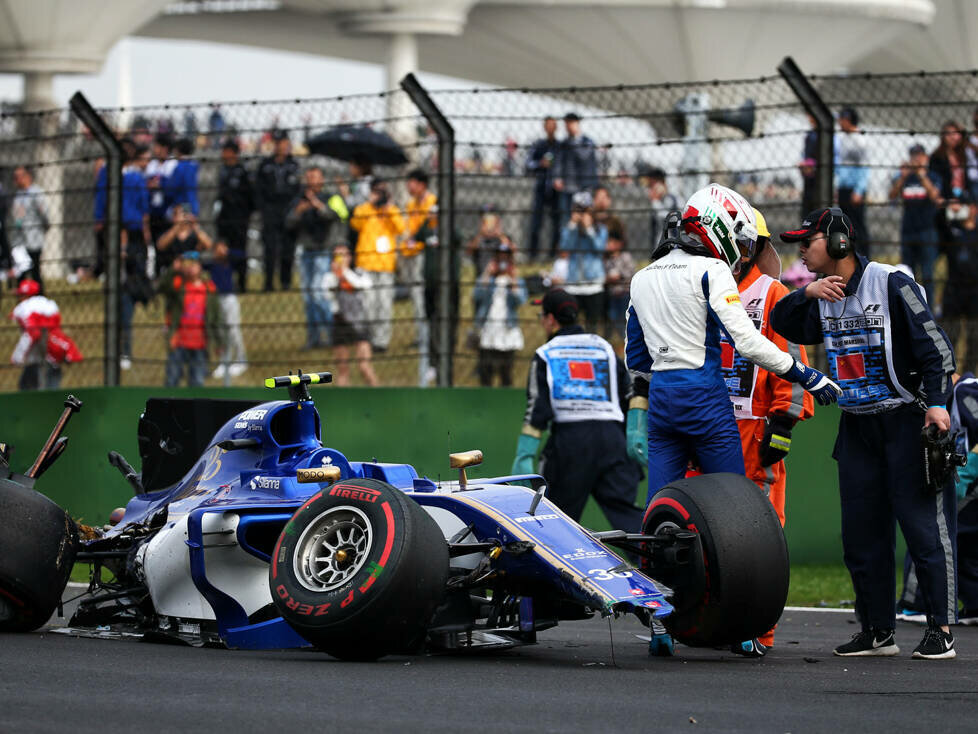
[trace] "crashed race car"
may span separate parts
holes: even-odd
[[[83,636],[156,639],[248,649],[316,648],[343,660],[372,660],[389,654],[500,648],[535,642],[538,633],[563,621],[632,613],[646,626],[661,623],[680,642],[694,646],[722,646],[763,634],[778,621],[789,589],[787,550],[778,517],[755,485],[739,475],[708,475],[681,480],[657,491],[645,515],[643,533],[589,531],[548,501],[542,476],[469,477],[482,458],[479,450],[450,455],[450,464],[459,474],[450,481],[432,481],[407,464],[352,460],[321,442],[321,420],[307,387],[331,381],[329,373],[300,373],[266,380],[268,388],[287,387],[290,399],[260,403],[202,399],[149,399],[138,425],[140,473],[115,451],[108,456],[133,488],[133,499],[102,528],[84,527],[31,487],[65,448],[64,425],[81,404],[69,397],[64,413],[33,467],[22,476],[0,463],[0,632],[30,631],[45,625],[59,607],[73,564],[91,564],[90,583],[62,632]]]

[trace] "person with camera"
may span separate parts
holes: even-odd
[[[631,532],[640,532],[643,511],[635,505],[637,487],[642,477],[641,468],[627,456],[623,420],[623,408],[633,396],[632,379],[608,342],[596,334],[586,332],[577,322],[578,308],[576,298],[563,289],[551,289],[537,303],[541,304],[540,320],[549,340],[535,351],[527,379],[527,405],[512,469],[512,474],[534,474],[537,468],[546,481],[548,498],[575,520],[579,520],[589,497],[593,495],[613,528]],[[549,430],[549,435],[536,466],[537,453],[543,433]]]
[[[901,199],[903,207],[901,226],[901,260],[916,277],[918,264],[923,286],[929,303],[935,303],[933,277],[934,265],[938,255],[938,234],[935,221],[938,209],[942,202],[940,190],[941,180],[935,172],[928,169],[929,158],[923,146],[915,143],[910,149],[908,161],[901,164],[899,175],[895,178],[889,192],[891,200]]]
[[[385,352],[389,346],[392,334],[391,322],[394,296],[395,274],[399,241],[407,235],[407,226],[398,207],[392,203],[387,182],[381,179],[372,179],[369,199],[355,208],[350,219],[350,226],[358,235],[355,253],[357,270],[362,270],[370,279],[370,287],[364,290],[364,305],[370,331],[370,340],[374,351]]]
[[[946,204],[946,225],[951,240],[947,247],[947,276],[943,293],[941,322],[952,344],[958,347],[963,333],[965,350],[963,356],[958,353],[958,361],[963,371],[973,371],[978,367],[978,268],[978,206],[969,193],[964,193],[960,199],[953,199]]]
[[[569,259],[565,290],[574,295],[585,316],[585,328],[589,331],[596,331],[602,319],[605,277],[603,256],[608,240],[608,228],[603,224],[595,221],[592,195],[587,191],[579,191],[573,195],[570,217],[561,234],[560,251]]]
[[[936,323],[919,284],[896,267],[873,262],[855,253],[853,223],[838,207],[811,211],[799,228],[781,234],[782,241],[799,243],[799,255],[809,270],[825,276],[782,298],[771,312],[771,324],[785,339],[802,344],[824,343],[831,377],[843,391],[838,400],[842,413],[833,455],[838,465],[844,559],[852,578],[861,630],[833,651],[837,656],[891,656],[900,653],[895,641],[895,522],[899,523],[918,571],[929,627],[913,654],[914,659],[947,659],[955,657],[954,640],[948,626],[955,621],[955,495],[952,481],[936,492],[927,481],[922,446],[922,429],[933,424],[942,432],[951,428],[947,408],[955,362],[950,342]]]
[[[329,344],[332,321],[332,311],[329,300],[322,286],[323,279],[330,269],[331,259],[328,250],[332,228],[349,216],[343,198],[337,194],[331,195],[324,191],[325,179],[323,170],[316,165],[305,170],[303,193],[291,203],[285,221],[285,227],[298,246],[302,248],[299,273],[302,296],[306,314],[307,338],[304,350],[316,349]]]
[[[518,275],[511,246],[500,241],[498,249],[475,284],[473,299],[475,309],[474,324],[479,333],[479,352],[477,370],[481,387],[490,387],[498,373],[500,386],[509,387],[512,383],[512,368],[515,355],[524,347],[524,338],[519,322],[519,307],[527,300],[527,290],[524,280]]]
[[[493,204],[482,205],[479,229],[467,242],[465,246],[466,254],[472,258],[477,273],[482,273],[499,248],[500,244],[506,244],[515,251],[515,244],[502,228],[502,223],[498,208]]]

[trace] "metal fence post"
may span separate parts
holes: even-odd
[[[81,92],[76,92],[69,101],[72,112],[87,126],[106,153],[107,189],[105,229],[105,274],[104,345],[105,358],[103,378],[105,386],[118,386],[120,382],[121,322],[121,225],[122,203],[122,147],[111,128],[92,106]]]
[[[833,202],[834,164],[834,119],[830,110],[810,82],[791,57],[787,55],[779,65],[777,69],[804,108],[816,121],[818,159],[816,169],[816,194],[818,206],[831,206]]]
[[[400,85],[432,127],[438,138],[438,227],[439,261],[438,332],[439,336],[438,383],[442,388],[452,386],[453,336],[453,325],[451,295],[456,275],[453,263],[455,204],[455,146],[454,129],[414,75],[409,73],[401,80]]]

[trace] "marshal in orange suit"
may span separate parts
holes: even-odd
[[[784,459],[790,449],[791,431],[795,424],[812,416],[814,407],[812,396],[796,384],[792,384],[757,366],[740,356],[731,344],[721,338],[721,358],[723,373],[734,408],[741,437],[747,477],[754,481],[771,501],[783,526],[785,522],[785,496],[786,474]],[[743,305],[759,330],[783,350],[808,365],[805,347],[788,342],[771,328],[768,315],[776,302],[790,291],[779,281],[780,261],[770,242],[770,235],[763,215],[755,209],[758,237],[754,252],[745,254],[742,266],[736,277]],[[768,647],[773,644],[773,629],[757,641]]]

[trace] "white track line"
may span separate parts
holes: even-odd
[[[816,608],[808,607],[802,607],[788,606],[784,608],[785,612],[791,611],[804,612],[817,612],[840,613],[845,613],[850,614],[854,613],[854,609],[821,607]]]

